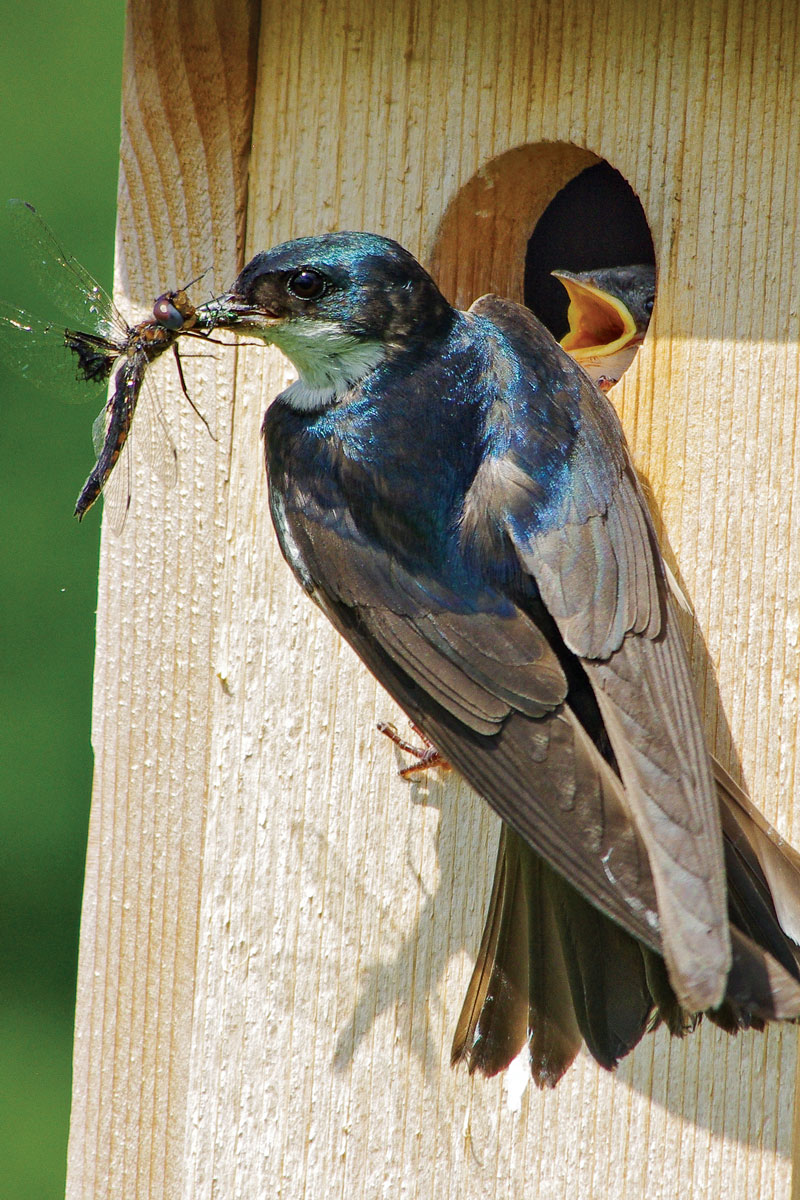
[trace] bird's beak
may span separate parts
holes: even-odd
[[[266,309],[251,305],[235,292],[229,292],[215,298],[204,308],[214,329],[227,329],[233,332],[266,337],[270,329],[282,323],[285,319]]]
[[[629,346],[640,344],[643,336],[627,306],[620,300],[597,286],[576,278],[570,272],[555,270],[551,272],[566,288],[570,301],[567,316],[570,328],[559,344],[579,363],[591,358],[610,357]]]

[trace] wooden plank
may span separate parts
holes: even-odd
[[[166,491],[137,452],[134,502],[121,538],[103,529],[99,590],[93,738],[96,760],[81,936],[67,1193],[69,1197],[180,1195],[206,785],[209,766],[209,669],[219,588],[232,388],[232,360],[185,359],[191,393],[216,429],[216,445],[179,395],[173,366],[155,369],[152,377],[180,455],[178,486]],[[116,293],[122,308],[154,298],[166,286],[182,285],[213,264],[202,285],[210,290],[228,280],[242,256],[258,13],[255,5],[187,2],[166,5],[134,0],[128,7],[119,201]]]
[[[265,403],[289,376],[278,354],[243,349],[232,413],[227,385],[218,393],[219,446],[204,466],[202,435],[178,504],[153,493],[118,549],[104,542],[95,737],[98,760],[83,942],[70,1195],[113,1195],[445,1197],[789,1197],[796,1037],[793,1028],[731,1039],[709,1028],[680,1043],[656,1033],[611,1076],[583,1054],[555,1093],[526,1092],[518,1114],[507,1108],[502,1084],[449,1071],[449,1044],[483,919],[497,824],[479,800],[452,778],[407,786],[394,777],[395,753],[373,731],[393,707],[290,579],[269,526],[258,428]],[[396,237],[431,264],[464,303],[488,286],[518,290],[525,233],[572,159],[550,143],[570,143],[617,166],[640,195],[652,229],[660,272],[652,333],[615,396],[698,618],[691,649],[711,739],[776,825],[799,843],[796,740],[800,662],[797,412],[799,310],[786,302],[798,269],[799,16],[794,0],[759,6],[752,0],[537,2],[301,0],[262,7],[248,221],[248,253],[293,236],[335,228],[366,228]],[[139,117],[154,91],[143,85],[126,108],[126,129],[145,133],[124,178],[150,180],[145,206],[127,182],[141,245],[162,228],[201,254],[224,202],[181,208],[184,174],[200,196],[217,197],[218,168],[237,176],[222,135],[185,143],[182,121],[212,112],[169,96],[158,121]],[[144,72],[151,9],[134,6],[128,62]],[[144,295],[171,279],[171,260],[154,256]],[[215,268],[223,273],[232,247],[215,245]],[[179,428],[187,448],[196,431],[186,413]]]
[[[203,924],[203,1021],[193,1050],[199,1097],[217,1096],[216,1111],[193,1110],[192,1156],[258,1191],[260,1160],[276,1173],[280,1194],[380,1194],[505,1196],[523,1189],[543,1195],[787,1195],[795,1033],[729,1040],[710,1030],[680,1046],[661,1036],[648,1040],[613,1080],[584,1060],[555,1095],[529,1095],[520,1119],[504,1111],[501,1086],[451,1076],[446,1065],[448,1042],[480,925],[490,820],[455,783],[430,784],[439,824],[403,799],[409,791],[369,765],[382,751],[368,731],[374,713],[389,714],[350,655],[295,590],[275,556],[260,590],[244,557],[255,520],[259,545],[272,537],[256,489],[261,466],[249,460],[240,483],[245,534],[230,533],[242,559],[241,589],[269,629],[265,665],[254,663],[261,632],[229,625],[229,663],[252,664],[233,690],[265,694],[272,714],[232,812],[228,787],[237,754],[221,761],[218,815],[210,815],[207,872],[218,860],[218,895],[226,894],[230,847],[242,846],[254,888],[250,916],[225,910],[236,930]],[[777,373],[794,372],[795,317],[764,311],[764,271],[789,271],[793,253],[786,241],[796,171],[764,167],[763,129],[789,148],[788,86],[769,66],[798,40],[793,7],[787,6],[763,26],[748,6],[606,5],[395,4],[375,17],[370,6],[353,4],[264,10],[250,213],[251,249],[324,228],[366,228],[392,234],[430,261],[445,210],[487,163],[513,146],[552,140],[577,142],[620,168],[644,200],[656,242],[662,281],[653,335],[620,399],[640,463],[649,478],[711,651],[710,664],[696,638],[695,657],[712,735],[730,753],[712,678],[715,670],[751,788],[787,829],[791,818],[793,739],[781,738],[782,772],[765,761],[774,723],[793,724],[760,664],[767,660],[785,688],[798,678],[797,647],[782,635],[782,609],[749,605],[740,590],[791,588],[792,507],[767,502],[762,476],[766,460],[772,495],[797,492],[793,442],[765,425],[779,393],[781,412],[795,402]],[[456,242],[464,300],[485,289],[474,263],[503,257],[486,233],[479,243]],[[233,1109],[264,1150],[264,1160],[220,1132],[218,1115]],[[283,378],[276,360],[263,385],[262,404]],[[767,187],[775,222],[760,218]],[[394,838],[381,846],[386,821],[394,822]],[[322,668],[335,662],[335,684]]]

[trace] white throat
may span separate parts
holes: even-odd
[[[382,343],[375,341],[362,341],[345,332],[337,323],[309,319],[295,318],[271,331],[273,341],[298,370],[299,378],[284,391],[281,398],[297,409],[309,411],[325,408],[334,403],[378,365],[385,358],[386,350]]]

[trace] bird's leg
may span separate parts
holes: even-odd
[[[413,756],[419,760],[415,763],[399,771],[400,777],[407,778],[419,771],[425,771],[435,767],[445,770],[451,769],[450,765],[420,729],[412,723],[412,730],[424,742],[422,747],[415,746],[401,738],[394,726],[385,722],[379,722],[377,726],[378,730],[389,738],[400,750]]]

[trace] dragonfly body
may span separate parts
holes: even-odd
[[[168,349],[177,350],[176,338],[198,325],[198,313],[183,290],[158,297],[153,309],[153,319],[128,328],[128,338],[122,343],[94,334],[65,330],[64,345],[78,357],[78,375],[87,381],[108,380],[117,363],[113,389],[97,423],[100,427],[96,441],[97,460],[76,501],[75,514],[80,520],[99,497],[127,442],[147,368]],[[176,354],[182,385],[184,377]]]

